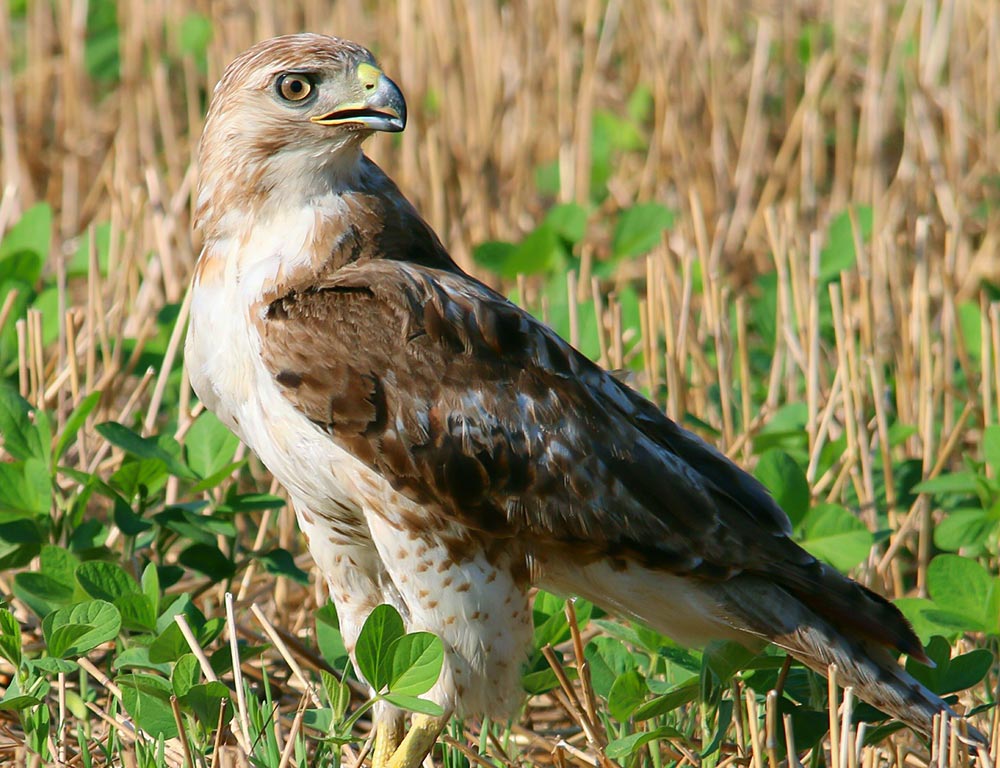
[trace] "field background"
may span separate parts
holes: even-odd
[[[230,59],[260,38],[302,30],[336,34],[368,45],[406,95],[410,117],[404,134],[371,140],[370,152],[422,212],[461,265],[510,295],[761,477],[783,503],[806,546],[899,603],[941,663],[923,678],[948,694],[996,741],[1000,502],[1000,259],[1000,5],[989,0],[776,2],[626,0],[323,2],[5,0],[0,12],[0,370],[5,382],[0,498],[0,615],[0,758],[16,764],[328,764],[342,753],[302,723],[344,736],[351,730],[336,681],[336,634],[321,583],[302,583],[310,566],[290,510],[273,497],[281,489],[193,403],[181,361],[186,288],[199,248],[190,231],[196,145],[211,89]],[[732,649],[688,653],[636,629],[616,629],[584,606],[572,639],[559,601],[545,597],[536,611],[538,638],[526,681],[536,694],[519,724],[456,724],[439,758],[448,765],[737,763],[776,767],[788,748],[815,766],[965,764],[952,737],[928,746],[905,730],[864,750],[849,716],[829,740],[826,683],[793,667],[784,698],[764,696],[776,679],[775,656],[720,663]],[[246,659],[236,680],[220,656],[221,691],[203,680],[187,644],[165,651],[178,595],[192,595],[181,611],[195,627],[191,647],[269,646]],[[542,648],[550,640],[572,681],[560,690]],[[342,758],[352,766],[364,741],[364,716]],[[134,724],[167,734],[159,742],[134,735]],[[210,718],[208,705],[232,698],[224,718]],[[225,592],[237,596],[227,622]],[[68,614],[82,600],[90,614]]]

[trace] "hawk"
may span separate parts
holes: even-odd
[[[811,556],[790,538],[790,521],[758,481],[584,356],[539,321],[457,267],[432,229],[361,146],[375,132],[401,132],[407,119],[404,97],[365,48],[338,38],[301,33],[263,41],[236,58],[215,88],[202,137],[195,222],[205,241],[195,272],[185,361],[199,399],[251,448],[286,489],[336,607],[349,651],[371,609],[384,602],[395,606],[410,629],[438,634],[447,650],[443,671],[430,695],[447,713],[506,716],[521,702],[520,668],[532,635],[529,589],[534,585],[562,595],[577,595],[691,645],[725,637],[753,645],[769,640],[822,674],[835,662],[861,698],[926,732],[945,704],[898,667],[892,650],[926,662],[920,642],[894,605]],[[401,713],[386,710],[379,714],[375,760],[379,765],[416,766],[433,744],[445,719],[417,717],[403,741]]]

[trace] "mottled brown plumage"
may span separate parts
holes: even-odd
[[[390,180],[359,149],[371,126],[316,124],[316,115],[346,114],[343,93],[358,94],[357,79],[399,113],[402,99],[363,49],[332,38],[295,36],[264,42],[233,63],[216,92],[203,139],[199,212],[206,243],[196,280],[188,358],[196,391],[259,455],[289,490],[318,564],[329,582],[350,648],[368,611],[381,601],[396,604],[412,628],[430,629],[443,637],[450,657],[434,697],[457,711],[501,712],[516,701],[517,669],[530,630],[526,594],[530,585],[577,594],[688,642],[728,636],[750,644],[770,639],[822,673],[834,661],[861,697],[926,731],[943,703],[900,669],[890,649],[923,659],[923,649],[902,615],[888,601],[816,560],[791,540],[789,520],[758,482],[520,309],[455,266],[439,240]],[[273,86],[287,72],[309,73],[318,94],[314,108],[284,105]],[[228,154],[232,144],[246,149],[239,164]],[[352,101],[351,116],[365,112]]]

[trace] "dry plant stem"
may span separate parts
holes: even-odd
[[[237,697],[237,708],[239,716],[240,731],[245,744],[250,744],[249,718],[247,713],[246,694],[242,674],[242,668],[237,637],[235,614],[233,604],[233,597],[231,593],[225,592],[225,607],[229,632],[229,640],[232,659],[232,666]]]

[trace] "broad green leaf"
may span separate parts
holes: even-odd
[[[384,604],[376,607],[365,621],[356,644],[355,655],[360,674],[377,691],[381,691],[389,684],[391,677],[391,657],[392,644],[405,634],[403,621],[396,609],[389,605]]]
[[[943,554],[934,558],[928,566],[927,575],[928,591],[937,608],[965,620],[967,631],[981,631],[997,633],[1000,628],[1000,580],[993,576],[979,563],[974,560],[956,555]]]
[[[62,547],[53,545],[44,545],[40,553],[40,572],[45,575],[72,589],[76,587],[75,571],[81,562],[73,553]]]
[[[501,241],[488,241],[473,247],[473,260],[478,264],[499,275],[506,275],[506,266],[516,247],[513,243]]]
[[[20,626],[17,620],[7,608],[0,608],[0,655],[16,668],[20,668],[21,658],[21,633]]]
[[[75,662],[70,660],[49,656],[31,660],[29,664],[32,669],[41,670],[50,674],[55,674],[62,673],[67,674],[75,672],[79,669],[79,665]]]
[[[986,427],[983,433],[982,444],[983,457],[996,474],[1000,474],[1000,425],[994,424]]]
[[[968,494],[974,494],[979,490],[980,484],[979,476],[971,471],[963,470],[952,473],[946,473],[916,484],[912,490],[916,493],[943,494],[949,493]]]
[[[49,446],[32,418],[34,408],[15,391],[5,386],[0,386],[0,437],[4,449],[14,458],[22,461],[32,457],[48,462]]]
[[[84,397],[67,419],[63,430],[58,438],[53,452],[55,461],[60,459],[72,443],[80,429],[99,402],[101,397],[101,392],[95,391]]]
[[[612,760],[620,760],[628,758],[633,755],[641,748],[650,742],[672,738],[684,739],[684,735],[672,726],[661,726],[649,731],[641,731],[610,741],[605,749],[605,755]]]
[[[927,647],[927,653],[937,666],[932,668],[908,658],[906,669],[919,681],[936,694],[943,695],[967,689],[981,682],[988,672],[994,661],[992,653],[986,649],[977,649],[951,659],[951,647],[949,642],[942,637],[934,636]]]
[[[194,685],[198,685],[201,675],[201,669],[198,660],[193,653],[188,653],[178,659],[171,674],[171,685],[174,693],[179,699],[183,699]]]
[[[804,471],[790,455],[778,449],[767,450],[760,458],[754,473],[755,477],[765,485],[774,497],[779,506],[787,513],[793,525],[797,525],[805,516],[810,504],[810,491]]]
[[[577,203],[562,203],[554,206],[547,212],[544,221],[557,235],[570,243],[576,243],[582,240],[586,234],[587,216],[587,210]]]
[[[626,722],[635,710],[645,702],[648,690],[645,679],[637,670],[633,669],[619,675],[612,685],[608,697],[608,710],[613,717],[620,722]]]
[[[162,462],[170,473],[182,479],[197,480],[197,476],[174,455],[164,448],[156,438],[144,438],[125,426],[116,422],[105,422],[96,426],[97,431],[112,444],[141,459],[154,459]]]
[[[671,210],[659,203],[640,203],[622,211],[618,216],[613,233],[611,250],[615,259],[639,256],[650,251],[659,244],[663,232],[673,226],[674,214]]]
[[[54,628],[46,636],[48,652],[56,657],[62,657],[76,650],[78,641],[91,631],[92,627],[88,624],[72,624],[63,624]]]
[[[76,571],[76,578],[79,584],[90,597],[113,602],[122,596],[140,594],[139,584],[120,566],[114,563],[101,561],[92,561],[81,564]]]
[[[41,699],[28,695],[20,694],[0,699],[0,711],[21,711],[36,706],[41,703]]]
[[[224,683],[217,681],[210,681],[206,683],[200,683],[192,686],[184,697],[183,703],[190,707],[203,725],[209,728],[214,728],[219,721],[220,715],[220,710],[225,702],[227,713],[223,715],[224,719],[229,717],[228,711],[231,707],[231,701],[229,689]]]
[[[825,282],[836,279],[844,271],[851,269],[856,263],[857,257],[853,227],[848,210],[844,211],[834,218],[830,226],[828,240],[820,255],[820,279]],[[855,206],[860,238],[863,243],[870,239],[873,226],[872,206]]]
[[[146,594],[136,593],[123,595],[112,601],[120,613],[123,625],[126,629],[143,632],[154,632],[157,618],[154,608]]]
[[[185,439],[185,447],[188,465],[201,478],[208,477],[229,465],[239,444],[239,440],[229,429],[224,426],[212,412],[205,410],[193,423]]]
[[[23,601],[39,616],[46,616],[56,609],[61,607],[70,605],[74,599],[74,589],[43,573],[31,572],[19,572],[14,578],[13,593]]]
[[[199,543],[191,545],[181,552],[178,558],[178,562],[185,567],[195,570],[216,581],[223,581],[232,577],[235,573],[235,565],[232,560],[225,556],[217,546]]]
[[[389,691],[395,694],[421,695],[427,692],[437,681],[441,671],[444,657],[444,650],[442,642],[436,635],[426,632],[418,632],[405,635],[394,642],[391,648]]]
[[[334,605],[330,601],[315,612],[316,642],[322,656],[334,669],[339,670],[345,669],[350,660],[339,627],[339,622]]]
[[[57,610],[44,618],[42,624],[43,632],[52,655],[62,656],[83,655],[98,645],[115,637],[120,630],[121,620],[118,610],[110,603],[100,600],[93,600]],[[79,635],[75,634],[77,630],[69,630],[59,636],[61,644],[59,653],[53,651],[53,636],[60,628],[74,625],[87,626],[87,631]],[[66,640],[73,635],[72,642]]]
[[[172,691],[169,683],[160,677],[139,673],[133,673],[118,676],[115,681],[122,693],[122,705],[140,728],[151,736],[169,739],[178,737],[177,728],[170,702]]]
[[[154,616],[159,616],[160,598],[160,584],[159,573],[155,564],[151,562],[146,565],[141,577],[141,590],[148,600],[153,612]]]
[[[1000,516],[995,509],[989,511],[978,508],[971,509],[957,509],[950,512],[947,517],[934,527],[934,544],[942,550],[956,552],[961,549],[976,554],[1000,523]]]
[[[803,533],[802,546],[813,555],[829,563],[841,571],[847,571],[861,563],[868,556],[875,538],[862,521],[840,506],[832,504],[822,504],[810,510],[802,521]]]
[[[658,696],[636,709],[632,715],[635,721],[641,721],[669,713],[698,698],[700,687],[700,679],[694,679],[676,687],[671,691]]]
[[[16,253],[25,251],[35,254],[39,259],[38,270],[35,274],[24,276],[25,282],[34,283],[40,278],[41,260],[47,259],[50,249],[52,226],[52,212],[48,203],[38,203],[24,212],[21,217],[9,230],[0,242],[0,261]]]
[[[390,693],[385,695],[383,698],[390,703],[400,708],[410,711],[424,714],[432,716],[439,716],[445,713],[443,708],[434,702],[414,696]]]
[[[585,648],[585,654],[589,667],[591,680],[594,691],[606,700],[613,684],[618,677],[624,673],[636,669],[636,663],[632,654],[620,641],[612,637],[598,636],[589,642]]]
[[[278,548],[256,558],[259,563],[263,565],[266,571],[271,574],[285,576],[300,584],[309,585],[309,575],[296,565],[292,556],[287,550]]]
[[[954,637],[964,632],[967,624],[967,619],[957,614],[953,614],[942,610],[931,600],[924,598],[900,598],[893,602],[910,623],[921,642],[926,644],[935,635],[942,635],[948,637]]]
[[[51,498],[50,477],[43,461],[32,458],[19,464],[15,463],[0,462],[0,523],[27,517],[37,517],[48,514]]]

